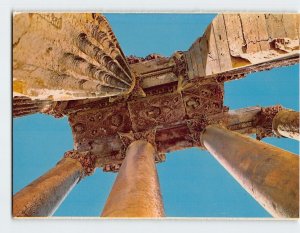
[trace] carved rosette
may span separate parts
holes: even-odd
[[[224,111],[223,106],[224,90],[223,92],[224,86],[217,83],[211,83],[209,84],[203,84],[205,85],[197,84],[193,85],[193,87],[183,90],[182,94],[185,107],[188,118],[198,118],[203,115],[207,115],[220,113]]]
[[[272,130],[272,123],[273,119],[277,113],[283,109],[282,106],[278,105],[276,105],[274,106],[262,108],[260,113],[257,116],[254,122],[254,123],[256,126],[256,139],[260,140],[265,137],[276,137]]]
[[[171,123],[178,121],[183,120],[185,116],[185,111],[181,96],[179,93],[173,93],[171,94],[167,94],[159,96],[155,96],[148,98],[144,98],[139,100],[128,102],[128,108],[130,115],[133,130],[138,132],[148,130],[151,128],[154,128],[160,125]]]
[[[96,104],[94,109],[83,111],[79,111],[69,116],[69,121],[72,128],[75,143],[85,143],[88,141],[93,141],[97,138],[102,137],[106,137],[112,135],[117,134],[117,132],[126,132],[130,131],[131,127],[131,123],[129,113],[126,104],[122,103],[117,103],[113,106],[101,109],[98,109]]]
[[[83,176],[89,176],[93,174],[96,166],[96,156],[89,151],[81,152],[75,150],[71,150],[66,152],[65,151],[64,158],[71,158],[76,160],[82,165],[84,172]]]

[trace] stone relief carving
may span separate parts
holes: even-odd
[[[69,119],[70,124],[72,128],[75,143],[84,139],[89,140],[93,140],[96,138],[103,137],[115,134],[118,132],[129,132],[131,129],[131,123],[128,112],[126,104],[122,103],[121,104],[117,104],[113,107],[110,107],[102,109],[97,109],[81,112],[70,114]]]
[[[128,107],[132,123],[133,130],[136,131],[146,130],[152,127],[157,126],[161,124],[166,124],[170,123],[184,119],[185,111],[181,96],[181,95],[177,93],[170,94],[161,96],[155,96],[150,98],[128,102]]]
[[[75,150],[71,150],[66,152],[65,151],[64,158],[71,158],[76,160],[81,163],[82,166],[84,170],[84,172],[83,176],[87,176],[92,175],[95,169],[96,165],[96,156],[89,151],[84,152],[80,152]]]
[[[270,136],[276,137],[272,130],[272,123],[273,119],[277,113],[283,109],[282,106],[278,105],[277,105],[275,106],[274,106],[262,108],[261,112],[257,115],[255,122],[254,120],[254,125],[256,125],[256,138],[259,140],[263,139],[265,137],[272,137]]]
[[[195,85],[191,88],[183,90],[182,94],[188,118],[193,118],[198,117],[204,115],[214,114],[220,112],[222,112],[223,108],[223,86],[216,83],[210,83],[212,84],[199,85]]]

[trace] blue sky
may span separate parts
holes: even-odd
[[[166,162],[157,165],[166,215],[172,217],[271,217],[218,163],[208,152],[193,148],[185,150],[169,153]],[[202,34],[215,15],[210,14],[106,14],[123,50],[126,55],[146,56],[151,53],[159,53],[168,57],[177,50],[187,50],[194,40]],[[58,119],[45,115],[38,114],[13,120],[13,148],[14,152],[13,169],[13,193],[18,191],[53,167],[62,157],[64,152],[73,148],[71,129],[66,118]],[[296,65],[248,75],[245,79],[230,82],[225,84],[225,104],[232,109],[242,108],[256,105],[265,106],[281,104],[285,107],[299,111],[298,90],[299,83],[298,74],[300,65]],[[93,175],[82,180],[72,191],[57,211],[54,216],[98,216],[101,212],[114,181],[116,174],[112,173],[105,173],[98,169]],[[269,143],[298,154],[298,142],[290,139],[283,139],[269,138],[263,140]]]

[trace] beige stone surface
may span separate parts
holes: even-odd
[[[207,28],[203,36],[195,41],[186,54],[188,66],[188,74],[191,79],[228,71],[234,69],[265,62],[269,62],[275,59],[281,58],[282,59],[291,55],[295,56],[299,56],[299,38],[298,34],[299,28],[299,14],[256,14],[252,13],[246,14],[245,13],[237,14],[224,13],[217,16]],[[194,65],[188,58],[202,56],[202,61],[198,60]],[[204,71],[196,69],[200,64],[198,63],[202,63]],[[195,44],[199,43],[200,50]]]
[[[201,136],[201,140],[204,146],[235,179],[271,214],[275,217],[288,218],[299,218],[299,156],[297,155],[251,138],[228,130],[219,126],[213,125],[207,127]]]
[[[62,160],[52,169],[15,194],[13,197],[13,217],[42,217],[51,216],[74,186],[79,180],[83,174],[83,169],[80,163],[72,158],[67,158]]]
[[[13,16],[13,85],[14,95],[24,95],[33,99],[48,100],[65,100],[114,96],[128,93],[133,87],[134,83],[133,78],[128,68],[127,62],[111,29],[104,16],[98,14],[86,13],[20,13]]]
[[[299,129],[299,112],[294,111],[290,110],[283,110],[278,113],[277,113],[273,119],[272,127],[274,132],[277,136],[284,137],[292,138],[293,139],[300,140]]]
[[[125,159],[121,167],[118,175],[108,198],[101,216],[104,217],[164,217],[164,212],[162,198],[160,191],[158,177],[154,159],[155,149],[151,144],[145,141],[138,140],[131,143],[127,150]]]

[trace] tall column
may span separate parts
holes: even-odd
[[[155,148],[149,143],[138,139],[130,144],[126,152],[126,156],[122,164],[118,175],[108,198],[101,216],[104,217],[164,217],[164,212],[163,205],[160,191],[159,184],[155,162]]]
[[[205,129],[201,136],[202,144],[239,183],[268,211],[275,217],[284,217],[295,218],[299,217],[299,158],[297,155],[243,135],[228,130],[212,124]]]
[[[290,110],[283,110],[279,112],[278,112],[273,119],[272,126],[273,131],[277,136],[281,136],[290,138],[298,140],[300,140],[299,133],[299,112],[297,112]]]
[[[79,180],[83,174],[83,168],[80,162],[74,159],[70,158],[64,158],[52,169],[42,176],[37,179],[20,191],[13,196],[13,217],[34,217],[51,216],[59,206],[60,204],[75,185]]]

